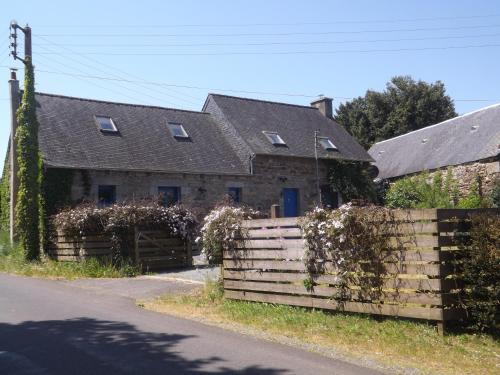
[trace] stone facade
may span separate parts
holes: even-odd
[[[479,176],[480,189],[483,196],[489,196],[493,190],[496,180],[500,178],[500,162],[497,157],[496,159],[490,159],[442,168],[441,170],[444,174],[450,167],[453,178],[457,181],[458,187],[459,198],[462,198],[468,195],[471,187]],[[430,179],[436,172],[436,171],[430,172]]]
[[[76,201],[83,200],[98,201],[98,185],[116,185],[116,201],[120,202],[154,198],[158,196],[158,187],[163,186],[180,187],[180,202],[187,207],[191,208],[200,219],[204,215],[227,195],[229,188],[241,188],[241,202],[268,214],[272,204],[279,204],[283,216],[283,188],[297,188],[299,193],[298,206],[300,215],[315,206],[318,200],[316,177],[316,165],[314,159],[268,156],[258,155],[253,159],[251,168],[254,173],[247,175],[221,175],[141,172],[109,171],[91,170],[87,171],[88,180],[86,182],[82,173],[75,173],[72,189],[72,199]],[[319,165],[320,185],[327,185],[327,168],[324,162],[320,161]],[[86,191],[85,184],[89,184]]]

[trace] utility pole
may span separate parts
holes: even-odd
[[[20,105],[20,99],[19,82],[16,76],[16,69],[12,67],[10,75],[9,89],[11,120],[10,151],[9,156],[10,174],[9,184],[10,182],[10,201],[9,222],[10,240],[12,244],[17,238],[15,225],[16,217],[16,208],[19,185],[18,171],[19,169],[17,157],[17,144],[16,133],[18,124],[17,121],[17,111]],[[21,60],[24,64],[27,58],[32,58],[31,28],[27,26],[23,28],[18,25],[14,20],[10,25],[10,45],[11,49],[10,54],[14,60]],[[24,33],[24,44],[25,58],[19,58],[17,51],[17,31],[20,30]]]

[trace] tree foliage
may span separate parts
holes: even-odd
[[[329,161],[329,181],[334,190],[341,193],[344,200],[349,201],[353,199],[364,199],[372,202],[376,202],[376,189],[372,179],[369,175],[369,164],[365,163],[339,160]]]
[[[16,133],[19,187],[16,208],[16,227],[20,243],[24,250],[26,259],[31,260],[39,258],[40,244],[39,226],[40,220],[39,214],[40,192],[40,174],[41,160],[38,147],[38,122],[36,116],[36,107],[34,81],[34,70],[30,58],[26,58],[25,65],[25,87],[21,104],[17,114],[18,127]]]
[[[379,92],[368,90],[364,97],[359,97],[340,105],[336,112],[335,120],[342,125],[366,148],[377,142],[434,124],[457,116],[452,99],[447,95],[443,82],[428,83],[414,80],[408,76],[395,76],[387,83],[386,88],[383,92]]]

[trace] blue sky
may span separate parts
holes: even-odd
[[[391,76],[404,74],[427,81],[443,80],[459,114],[500,102],[500,3],[496,1],[432,1],[428,0],[400,1],[228,1],[99,1],[24,1],[10,2],[0,13],[0,75],[3,88],[0,92],[0,167],[3,162],[9,135],[8,79],[10,66],[21,68],[22,64],[8,57],[8,25],[13,18],[21,25],[30,24],[33,30],[33,53],[38,91],[72,96],[200,110],[208,91],[308,105],[315,95],[322,94],[333,97],[336,105],[352,97],[363,95],[367,89],[382,90]]]

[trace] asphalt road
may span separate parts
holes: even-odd
[[[280,374],[355,374],[359,375],[378,374],[375,371],[286,346],[257,339],[187,320],[138,309],[129,297],[59,281],[12,276],[0,273],[0,375],[30,375],[127,374],[257,374],[271,375]]]

